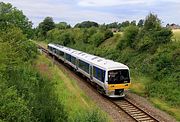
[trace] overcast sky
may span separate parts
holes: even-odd
[[[151,12],[157,14],[160,19],[162,20],[163,24],[164,25],[168,23],[173,23],[180,24],[180,0],[4,0],[2,1],[6,3],[8,2],[10,3],[14,6],[23,11],[26,16],[34,23],[34,26],[37,26],[39,22],[43,21],[44,18],[48,16],[53,17],[54,21],[56,22],[60,22],[64,21],[72,25],[76,25],[75,24],[86,20],[95,21],[101,24],[104,23],[121,22],[127,20],[131,21],[134,20],[139,21],[137,20],[143,19]]]

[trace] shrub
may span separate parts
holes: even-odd
[[[33,120],[30,109],[27,106],[27,102],[25,100],[18,96],[17,89],[16,91],[15,87],[9,87],[4,83],[7,81],[2,81],[2,79],[1,78],[0,87],[0,116],[0,120],[5,121],[19,121],[24,122],[28,121],[29,122],[33,121]]]
[[[113,37],[113,32],[109,30],[106,30],[104,34],[104,39],[109,39],[107,38]]]
[[[104,41],[104,37],[103,33],[99,32],[94,34],[89,38],[89,39],[92,44],[96,47],[97,47]]]
[[[125,28],[123,35],[123,36],[118,44],[118,48],[121,49],[128,47],[134,48],[134,42],[136,41],[136,37],[138,33],[138,29],[139,30],[137,26],[129,25],[131,26],[127,26],[129,27]]]

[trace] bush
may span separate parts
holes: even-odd
[[[90,43],[91,43],[96,47],[97,47],[104,41],[104,37],[103,33],[99,32],[94,34],[89,38]]]
[[[129,27],[125,28],[123,35],[123,36],[118,44],[118,48],[121,49],[128,47],[134,48],[134,42],[135,44],[137,33],[138,35],[138,30],[139,30],[137,26],[129,25],[131,26],[127,26]]]
[[[25,100],[18,96],[17,89],[16,91],[15,87],[9,87],[4,83],[7,81],[2,81],[1,79],[0,86],[0,116],[0,120],[5,121],[19,121],[24,122],[28,121],[29,122],[33,121],[31,110],[27,107],[27,102]]]
[[[106,30],[104,34],[104,39],[109,39],[107,38],[113,37],[113,32],[109,30]]]

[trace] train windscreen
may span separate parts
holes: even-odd
[[[129,71],[129,70],[124,69],[122,70],[112,70],[108,72],[108,84],[114,84],[129,83],[130,82]]]

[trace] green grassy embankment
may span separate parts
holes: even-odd
[[[39,56],[35,63],[37,68],[43,76],[48,78],[51,81],[55,81],[55,88],[57,89],[53,89],[57,92],[58,96],[58,97],[63,104],[68,114],[68,121],[85,121],[104,121],[112,121],[112,120],[107,114],[102,111],[93,103],[91,99],[86,96],[81,89],[77,86],[76,81],[68,76],[68,74],[64,73],[64,71],[60,69],[55,65],[54,65],[52,61],[48,59],[43,55],[42,55],[40,56]]]

